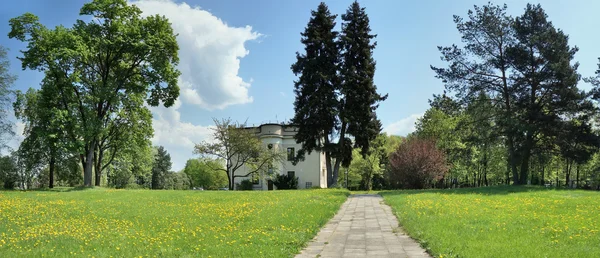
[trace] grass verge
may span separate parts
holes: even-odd
[[[468,189],[408,191],[389,191],[380,193],[384,198],[386,203],[392,207],[402,226],[409,235],[416,239],[436,257],[600,257],[600,193],[580,190],[557,190],[534,187],[519,187],[505,186]]]

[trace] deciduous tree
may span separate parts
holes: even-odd
[[[227,176],[229,189],[233,191],[235,178],[242,177],[246,177],[266,171],[269,166],[283,162],[285,156],[283,151],[275,147],[270,149],[264,144],[260,140],[255,134],[253,130],[246,128],[245,124],[235,123],[228,119],[217,120],[213,119],[215,123],[213,138],[213,142],[202,141],[202,143],[196,144],[194,152],[204,158],[218,158],[225,161],[225,166],[211,167],[211,169],[224,172]],[[242,168],[246,168],[246,175],[235,174]],[[208,165],[214,165],[210,163],[205,163]]]
[[[91,186],[94,160],[101,165],[100,157],[94,157],[103,138],[110,134],[115,118],[125,105],[132,104],[142,109],[142,100],[146,100],[150,106],[158,106],[161,102],[167,107],[171,107],[179,94],[177,83],[179,73],[175,67],[178,62],[178,47],[175,35],[167,19],[158,15],[142,18],[140,9],[124,0],[95,0],[85,4],[80,11],[80,15],[91,17],[90,21],[77,20],[72,29],[59,26],[51,30],[42,25],[35,15],[28,13],[10,20],[11,31],[8,36],[29,43],[20,60],[24,69],[40,70],[55,83],[43,85],[42,90],[53,90],[60,102],[66,131],[78,148],[84,169],[84,186]]]
[[[420,189],[432,187],[434,182],[443,178],[448,169],[444,153],[438,149],[434,141],[430,139],[422,139],[415,137],[410,137],[401,144],[395,152],[391,154],[390,159],[391,169],[388,171],[390,180],[393,187],[412,189]]]
[[[10,64],[7,57],[7,52],[5,48],[0,45],[0,154],[3,149],[8,148],[7,143],[8,139],[14,135],[13,124],[9,121],[7,116],[9,111],[11,101],[12,85],[15,79],[15,76],[9,73]]]
[[[228,182],[226,174],[222,173],[223,172],[214,168],[224,168],[224,162],[218,160],[210,159],[204,158],[206,159],[189,159],[186,163],[183,173],[187,174],[190,178],[192,187],[202,187],[205,189],[215,190],[225,186],[228,186]]]

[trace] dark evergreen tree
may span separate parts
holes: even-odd
[[[378,103],[386,99],[388,94],[381,96],[377,91],[374,81],[375,67],[376,63],[373,57],[373,51],[377,44],[373,40],[377,35],[372,34],[365,8],[360,6],[355,0],[342,16],[343,23],[339,42],[342,52],[340,66],[341,92],[340,110],[341,126],[339,134],[340,138],[337,156],[332,178],[336,182],[340,163],[345,166],[350,164],[352,150],[348,136],[352,135],[354,142],[354,148],[359,148],[363,156],[368,155],[370,144],[381,131],[381,123],[378,119],[375,112],[378,107]]]
[[[529,172],[530,160],[532,152],[541,138],[556,135],[556,128],[560,128],[566,116],[572,115],[593,109],[585,93],[576,88],[580,77],[577,71],[578,63],[570,64],[578,48],[571,48],[568,44],[568,36],[560,30],[555,28],[540,5],[534,5],[528,4],[523,15],[515,19],[514,29],[516,44],[509,48],[507,54],[514,70],[512,74],[512,80],[514,84],[515,109],[522,133],[518,137],[520,144],[518,149],[521,164],[519,178],[519,184],[527,183]]]
[[[154,163],[152,169],[152,189],[163,189],[165,186],[165,181],[166,177],[170,170],[172,165],[170,154],[169,155],[162,145],[156,148],[157,152],[155,156]]]
[[[298,151],[296,162],[303,159],[306,154],[316,150],[325,152],[328,186],[334,185],[337,181],[340,164],[346,166],[351,162],[353,146],[361,149],[364,156],[369,151],[369,142],[377,136],[381,130],[381,124],[374,113],[378,102],[385,100],[386,96],[381,96],[377,93],[373,80],[376,65],[371,55],[376,43],[370,43],[375,36],[370,33],[369,20],[364,9],[355,1],[343,16],[342,37],[338,42],[338,33],[334,31],[336,15],[332,15],[325,4],[321,3],[316,11],[312,11],[312,16],[302,36],[302,42],[305,46],[305,54],[297,53],[297,62],[292,65],[292,70],[299,78],[295,82],[295,115],[291,122],[299,127],[296,137],[296,141],[303,144],[303,148]]]
[[[305,53],[296,53],[297,61],[290,67],[296,76],[300,75],[295,82],[295,89],[296,99],[294,105],[295,115],[291,122],[299,127],[295,138],[298,143],[302,143],[302,148],[297,153],[296,162],[303,159],[306,153],[310,154],[313,151],[321,151],[325,152],[327,162],[326,166],[327,170],[328,186],[332,184],[332,175],[331,160],[335,152],[335,146],[330,137],[339,126],[339,121],[337,115],[339,111],[338,99],[339,79],[337,72],[339,60],[339,53],[336,40],[338,33],[334,31],[336,15],[331,15],[325,3],[321,3],[316,11],[312,11],[312,16],[302,35],[301,41],[305,46]]]

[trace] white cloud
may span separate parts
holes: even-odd
[[[252,80],[245,81],[238,74],[241,59],[250,52],[244,46],[245,42],[258,39],[261,35],[253,30],[251,26],[239,27],[231,27],[220,19],[209,12],[198,7],[192,7],[185,2],[176,3],[171,0],[137,0],[130,2],[140,8],[144,15],[160,14],[168,18],[175,32],[179,34],[177,38],[180,49],[179,55],[180,63],[178,67],[182,74],[180,79],[181,97],[185,103],[193,104],[209,110],[222,109],[230,105],[250,103],[254,100],[248,93]]]
[[[173,164],[172,170],[177,171],[182,170],[188,158],[194,158],[193,151],[194,145],[205,140],[211,141],[212,126],[197,125],[182,120],[179,110],[183,103],[195,105],[208,110],[223,109],[231,105],[250,103],[254,100],[248,93],[253,79],[245,80],[238,75],[241,59],[250,53],[243,45],[248,41],[259,39],[262,35],[254,31],[251,26],[239,27],[229,26],[220,19],[209,12],[198,7],[192,7],[185,2],[176,3],[172,0],[135,0],[129,2],[139,7],[143,11],[143,15],[159,14],[168,18],[177,36],[177,40],[180,48],[179,53],[180,62],[178,68],[182,73],[179,79],[180,97],[172,108],[152,107],[154,135],[152,139],[152,144],[164,146],[170,154]]]
[[[169,108],[159,107],[150,107],[154,115],[153,121],[154,135],[152,139],[153,145],[163,145],[170,155],[173,165],[171,170],[176,171],[183,169],[187,160],[194,157],[193,153],[194,145],[205,140],[212,141],[212,126],[195,125],[191,123],[181,121],[180,114],[178,110],[181,106],[181,101],[177,100],[173,106]]]
[[[383,130],[385,132],[391,135],[398,135],[405,136],[414,131],[415,131],[415,123],[419,118],[423,116],[423,114],[414,114],[402,119],[398,121],[392,123],[386,126]]]

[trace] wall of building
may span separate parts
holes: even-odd
[[[292,162],[287,160],[287,148],[294,148],[295,154],[302,146],[296,143],[294,138],[297,128],[288,126],[284,126],[276,124],[268,124],[255,128],[250,128],[250,130],[254,130],[257,135],[265,145],[272,144],[274,149],[284,152],[286,157],[282,163],[273,168],[273,172],[279,174],[287,174],[292,170],[299,181],[298,187],[302,189],[313,186],[319,186],[326,189],[326,182],[324,172],[324,156],[319,152],[314,152],[307,154],[305,160],[293,166]],[[259,181],[254,187],[255,190],[268,190],[268,185],[267,180],[269,179],[268,175],[262,174]],[[236,175],[243,175],[249,172],[248,167],[243,167],[237,170]],[[243,178],[239,177],[235,179],[235,183],[239,183],[243,180],[252,178],[250,177]]]

